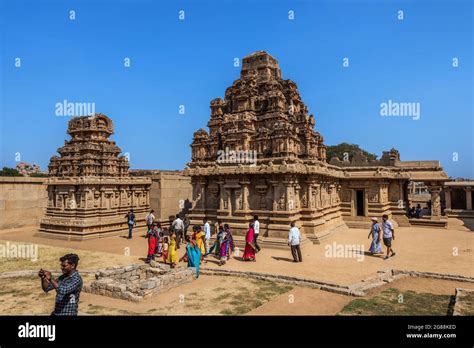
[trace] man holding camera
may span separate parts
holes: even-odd
[[[54,311],[50,315],[57,316],[76,316],[78,313],[78,305],[80,293],[82,289],[83,282],[81,277],[76,269],[78,264],[79,258],[77,254],[67,254],[60,258],[62,274],[57,280],[52,278],[51,272],[41,269],[38,274],[41,279],[41,285],[44,292],[48,292],[54,289],[56,290],[56,298]]]

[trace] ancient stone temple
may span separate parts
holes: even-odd
[[[129,165],[127,160],[124,156],[120,156],[121,150],[109,137],[113,134],[113,127],[112,120],[103,114],[96,114],[92,116],[74,117],[69,123],[67,133],[71,136],[71,140],[65,141],[65,145],[57,150],[60,156],[52,156],[49,166],[48,193],[48,202],[45,216],[41,222],[39,235],[76,240],[94,238],[123,233],[128,229],[124,216],[132,208],[137,218],[137,226],[144,225],[144,216],[149,207],[149,194],[151,179],[143,177],[129,176]]]
[[[317,242],[332,229],[345,224],[368,223],[368,216],[379,216],[386,213],[402,223],[406,222],[405,213],[407,197],[407,183],[414,174],[418,181],[430,180],[430,186],[435,188],[448,179],[437,161],[419,162],[402,162],[396,149],[384,154],[381,160],[370,163],[359,155],[354,156],[352,163],[335,160],[328,164],[322,135],[314,130],[315,119],[301,99],[296,85],[293,81],[283,79],[277,61],[265,52],[259,51],[244,58],[240,77],[226,90],[224,99],[218,98],[211,101],[211,117],[208,123],[209,132],[201,128],[195,133],[192,145],[192,160],[185,172],[192,180],[194,204],[191,215],[192,223],[199,223],[204,217],[229,223],[237,234],[244,233],[254,214],[259,215],[262,235],[267,237],[286,238],[290,221],[296,221],[308,238]]]

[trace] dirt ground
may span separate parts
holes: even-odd
[[[255,308],[292,289],[291,286],[271,282],[233,277],[200,276],[198,279],[149,298],[137,303],[82,292],[80,297],[79,310],[81,315],[235,315],[244,314]],[[54,307],[54,291],[46,294],[41,290],[39,279],[29,278],[20,278],[0,283],[0,314],[5,315],[49,315]],[[84,282],[89,283],[93,277],[84,277]]]
[[[377,271],[391,268],[398,269],[455,274],[474,277],[474,233],[460,222],[452,223],[450,228],[444,229],[417,227],[402,227],[396,229],[396,237],[393,246],[397,253],[395,257],[385,261],[380,257],[357,253],[357,246],[363,246],[364,250],[368,250],[371,241],[367,237],[368,231],[360,229],[347,229],[330,236],[319,245],[309,244],[303,248],[303,263],[292,263],[290,250],[264,249],[257,255],[257,262],[248,263],[240,261],[240,258],[232,258],[223,268],[241,271],[252,271],[301,277],[348,285],[374,275]],[[19,229],[21,230],[1,232],[0,239],[33,243],[44,244],[72,249],[98,251],[122,255],[127,252],[138,260],[146,256],[147,244],[146,240],[143,236],[144,230],[135,231],[134,240],[128,240],[122,236],[117,236],[78,242],[49,239],[34,236],[35,229]],[[327,251],[335,247],[343,246],[355,251],[348,257],[329,257]],[[202,267],[219,267],[217,263],[212,260]],[[180,256],[185,252],[183,247],[179,252]]]
[[[349,246],[349,250],[356,250],[360,244],[366,251],[371,243],[367,238],[368,231],[357,229],[347,229],[330,236],[319,245],[308,245],[303,250],[303,263],[292,263],[290,250],[263,249],[257,256],[257,262],[243,263],[239,257],[232,258],[223,268],[241,271],[253,271],[309,278],[340,284],[351,284],[372,276],[378,271],[392,268],[399,269],[474,276],[474,233],[461,223],[451,223],[449,229],[435,229],[419,227],[397,228],[394,245],[397,255],[387,261],[361,253],[354,253],[345,257],[332,257],[326,252],[335,246]],[[318,290],[250,279],[201,275],[199,279],[170,290],[139,303],[134,303],[86,293],[81,294],[80,312],[84,315],[233,315],[333,315],[338,313],[355,298]],[[92,270],[113,265],[120,265],[142,262],[147,250],[147,243],[141,231],[136,231],[134,239],[130,241],[122,236],[104,238],[88,241],[76,242],[34,237],[35,229],[20,229],[13,231],[0,231],[0,243],[11,241],[39,244],[39,256],[37,261],[14,259],[1,260],[0,272],[19,270],[35,270],[41,267],[59,271],[58,257],[67,252],[77,252],[81,258],[79,270]],[[0,313],[4,315],[13,314],[29,314],[48,315],[54,306],[54,294],[43,294],[38,279],[19,278],[0,282]],[[388,289],[394,288],[398,291],[409,291],[452,296],[456,287],[473,288],[472,283],[416,278],[407,278],[386,285],[368,294],[368,299]],[[211,258],[202,267],[219,267],[216,260]],[[86,283],[91,281],[93,277],[83,277]],[[178,254],[184,254],[184,247]]]
[[[234,277],[202,276],[196,280],[137,303],[81,292],[79,310],[81,315],[244,315],[335,315],[341,312],[346,305],[359,298],[308,288],[296,287],[268,282]],[[39,279],[23,278],[0,283],[0,314],[5,315],[49,315],[54,306],[54,292],[45,295],[41,290]],[[388,289],[395,289],[400,293],[408,291],[453,296],[456,287],[474,289],[474,284],[470,283],[418,278],[406,278],[373,290],[365,299],[371,299]],[[83,277],[86,283],[91,281],[93,277]]]

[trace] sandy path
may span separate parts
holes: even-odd
[[[346,257],[327,257],[326,252],[327,248],[335,247],[344,247],[351,251],[358,246],[363,246],[367,251],[371,243],[367,238],[368,231],[357,229],[349,229],[341,231],[331,236],[319,245],[309,245],[303,249],[303,263],[292,263],[290,250],[263,249],[257,256],[257,262],[243,262],[238,259],[231,259],[223,268],[241,271],[253,271],[309,278],[341,284],[350,284],[374,275],[377,271],[391,268],[474,276],[474,235],[472,231],[457,229],[436,229],[419,227],[397,228],[394,246],[398,256],[385,261],[378,257],[373,257],[356,253],[347,254]],[[34,230],[29,229],[0,233],[0,238],[5,239],[67,247],[73,249],[97,250],[124,255],[127,251],[138,259],[145,256],[147,248],[146,239],[142,237],[143,231],[136,233],[134,239],[130,241],[120,236],[77,242],[49,239],[34,236]],[[220,267],[212,259],[202,267]],[[183,247],[179,252],[180,255],[184,253]]]

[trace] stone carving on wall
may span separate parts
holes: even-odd
[[[380,202],[383,203],[387,202],[388,200],[388,187],[382,187],[380,190]]]
[[[242,190],[238,189],[236,190],[235,191],[235,197],[236,209],[241,210],[243,209],[243,201]]]
[[[342,192],[341,197],[342,202],[351,202],[352,196],[352,190],[348,189],[344,189],[340,192]]]
[[[389,197],[390,201],[395,202],[399,200],[400,194],[399,186],[398,182],[392,182],[389,187]]]
[[[379,189],[376,187],[372,188],[371,187],[368,191],[368,201],[371,203],[375,203],[379,202]]]

